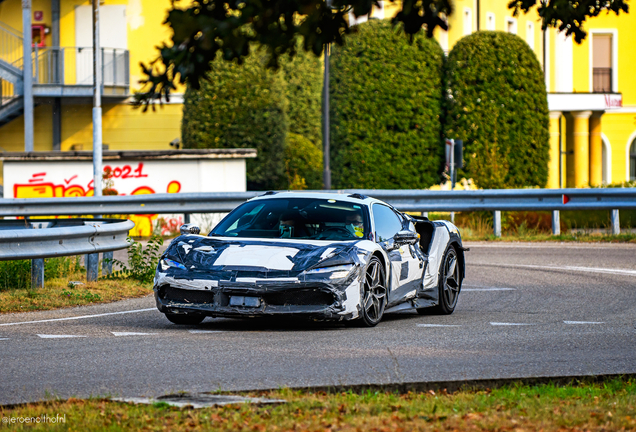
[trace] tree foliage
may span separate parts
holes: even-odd
[[[323,83],[322,64],[320,59],[312,54],[300,51],[293,59],[284,58],[280,65],[285,84],[285,93],[288,101],[287,110],[290,133],[301,135],[308,140],[318,148],[322,149],[321,114],[321,104],[322,100],[321,93]]]
[[[584,24],[587,19],[598,16],[602,12],[612,12],[619,15],[621,11],[627,13],[629,9],[626,0],[543,0],[537,5],[537,0],[511,0],[508,5],[509,8],[514,10],[514,15],[517,16],[521,10],[527,14],[533,7],[537,6],[537,11],[542,20],[542,30],[552,27],[557,28],[567,36],[573,35],[576,42],[581,43],[588,34],[584,29]]]
[[[285,141],[288,127],[286,109],[285,87],[280,73],[267,70],[264,66],[261,58],[251,57],[242,66],[220,60],[214,62],[207,78],[198,90],[189,86],[185,95],[182,125],[182,140],[184,148],[256,148],[258,152],[257,159],[247,159],[247,188],[252,190],[284,189],[287,185],[284,160]]]
[[[440,116],[443,93],[442,78],[443,52],[437,41],[418,35],[411,44],[386,21],[373,20],[360,25],[356,35],[349,38],[346,44],[333,50],[331,58],[331,158],[334,188],[426,188],[438,182],[443,153],[441,134]]]
[[[313,190],[322,189],[323,183],[322,175],[323,171],[323,152],[313,143],[302,135],[289,133],[285,150],[285,164],[288,181],[288,189],[297,190],[311,189]]]
[[[187,2],[175,0],[165,22],[173,31],[172,40],[159,46],[159,57],[149,64],[142,64],[144,90],[135,95],[135,104],[148,106],[157,100],[167,99],[178,83],[188,83],[198,90],[201,81],[208,73],[214,60],[218,57],[240,63],[251,54],[254,43],[265,49],[268,67],[277,68],[281,55],[288,53],[293,56],[297,51],[299,41],[304,51],[320,55],[327,44],[335,43],[341,46],[350,31],[346,17],[350,11],[357,17],[370,14],[373,6],[378,6],[378,0],[272,0],[265,2],[258,0],[191,0]],[[587,18],[596,16],[603,11],[617,13],[628,12],[627,0],[542,0],[537,8],[543,28],[554,27],[573,35],[579,44],[585,37],[584,25]],[[402,0],[401,9],[391,21],[411,38],[422,29],[431,38],[436,27],[447,29],[447,19],[453,12],[451,0]],[[508,5],[517,15],[521,10],[525,13],[537,5],[537,0],[511,0]]]
[[[548,170],[549,132],[547,98],[542,70],[535,55],[528,45],[518,36],[502,32],[487,31],[474,33],[461,39],[449,54],[445,74],[449,91],[446,107],[445,137],[464,139],[464,169],[459,174],[473,179],[480,188],[514,188],[528,186],[544,186],[547,181]]]

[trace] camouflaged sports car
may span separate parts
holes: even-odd
[[[154,288],[157,307],[172,322],[178,324],[199,324],[206,316],[245,317],[283,315],[297,315],[319,320],[358,320],[363,325],[376,326],[385,313],[413,308],[421,313],[435,312],[449,314],[454,311],[465,273],[464,249],[458,228],[448,221],[434,221],[402,213],[382,201],[357,194],[270,192],[245,202],[230,213],[207,235],[199,235],[199,228],[193,225],[181,226],[182,235],[174,239],[160,259],[154,281]]]

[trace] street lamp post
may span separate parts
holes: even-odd
[[[325,46],[324,55],[324,71],[323,94],[322,112],[323,122],[323,163],[324,167],[323,176],[323,187],[326,191],[331,189],[330,155],[330,128],[329,111],[330,107],[329,94],[329,77],[330,55],[330,46],[329,44]]]

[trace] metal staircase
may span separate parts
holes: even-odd
[[[23,58],[22,54],[23,46],[23,36],[20,32],[5,24],[0,21],[0,126],[23,114],[23,101],[22,97],[23,89]]]

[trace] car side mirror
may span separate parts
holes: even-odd
[[[395,243],[404,245],[405,244],[414,244],[418,242],[419,238],[417,233],[409,230],[402,230],[393,236]]]
[[[200,229],[197,225],[191,224],[182,224],[180,228],[180,232],[182,235],[191,234],[198,234],[200,233]]]

